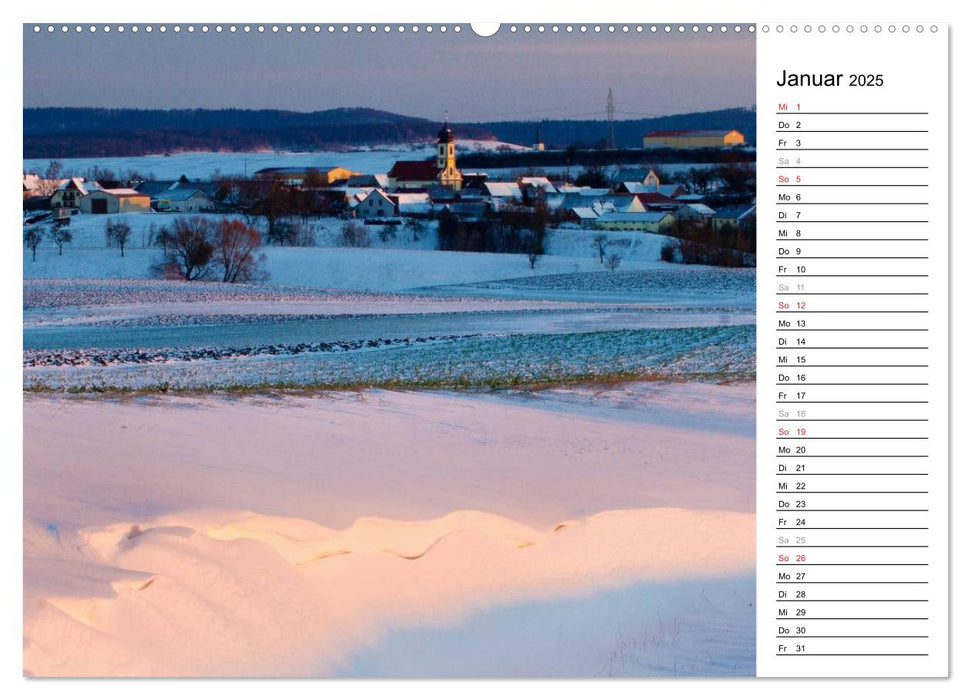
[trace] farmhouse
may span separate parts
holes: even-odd
[[[358,218],[371,219],[386,219],[394,217],[397,213],[397,208],[395,202],[383,191],[379,189],[373,189],[355,208],[355,214]]]
[[[164,191],[151,200],[152,206],[155,210],[185,213],[208,211],[212,210],[215,205],[212,197],[204,191],[191,185]]]
[[[150,212],[150,196],[140,193],[133,189],[109,189],[92,191],[79,199],[81,212],[93,214],[114,214],[130,212]]]
[[[687,130],[653,131],[647,133],[643,138],[643,145],[644,149],[655,148],[679,148],[683,149],[696,148],[720,148],[744,145],[745,141],[744,135],[733,128],[732,130],[713,130],[693,131]]]
[[[51,196],[50,205],[52,209],[68,208],[72,209],[79,208],[81,198],[90,192],[101,188],[96,182],[85,182],[83,178],[74,177],[64,181]]]
[[[485,197],[494,208],[504,204],[522,202],[522,192],[518,183],[514,182],[486,182],[481,186]]]
[[[660,233],[668,229],[675,220],[674,216],[669,212],[606,212],[599,217],[596,222],[596,228],[610,230],[637,230],[652,233]]]

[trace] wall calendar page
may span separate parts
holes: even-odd
[[[21,513],[22,612],[11,657],[15,693],[46,695],[65,688],[48,679],[98,678],[110,692],[130,678],[266,678],[335,679],[425,679],[413,689],[448,692],[441,679],[595,679],[566,692],[657,692],[658,678],[747,678],[771,692],[771,679],[949,678],[952,672],[951,536],[949,323],[951,24],[932,22],[335,22],[319,7],[305,22],[175,22],[24,18],[17,31],[22,51],[22,128],[13,158],[22,162],[22,232],[11,324],[19,325],[20,463],[10,512]]]

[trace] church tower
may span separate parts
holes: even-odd
[[[450,129],[446,120],[438,135],[436,165],[439,172],[439,180],[442,185],[451,187],[455,190],[461,189],[462,183],[462,176],[456,165],[454,132]]]

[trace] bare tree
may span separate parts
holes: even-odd
[[[238,219],[223,219],[215,227],[215,264],[222,269],[222,281],[232,283],[265,278],[265,273],[261,268],[266,256],[256,254],[262,243],[262,237],[255,228]]]
[[[63,178],[63,164],[57,160],[50,160],[46,169],[39,181],[39,185],[38,190],[42,196],[51,197],[58,189]]]
[[[367,229],[364,225],[354,221],[348,220],[342,226],[340,240],[341,244],[345,246],[363,248],[370,247],[370,241]]]
[[[116,173],[111,169],[98,166],[91,166],[86,173],[86,178],[88,181],[103,182],[117,182],[119,179]]]
[[[591,246],[595,248],[599,256],[600,263],[603,264],[606,252],[606,245],[609,237],[605,234],[597,234],[592,240]]]
[[[534,269],[538,261],[542,254],[535,250],[534,250],[527,253],[528,260],[530,269]]]
[[[63,165],[61,161],[55,160],[50,160],[47,168],[43,176],[46,180],[58,180],[62,178],[63,172]]]
[[[397,238],[397,228],[395,224],[389,222],[382,227],[379,233],[380,240],[384,243]]]
[[[405,226],[412,234],[412,240],[417,243],[420,239],[420,235],[426,230],[425,222],[418,218],[415,217],[407,219]]]
[[[714,175],[713,170],[708,168],[691,168],[687,174],[692,185],[693,191],[701,193],[707,192],[710,189]]]
[[[605,264],[608,270],[613,271],[619,268],[622,260],[622,255],[615,253],[610,255],[606,259]]]
[[[168,279],[200,280],[208,277],[214,262],[215,244],[215,226],[211,220],[196,216],[191,218],[181,217],[175,220],[170,227],[163,227],[159,235],[163,250],[163,261],[152,268],[156,273]]]
[[[132,231],[130,226],[123,221],[118,221],[110,219],[105,223],[106,243],[107,247],[118,247],[121,253],[121,257],[125,257],[125,248],[131,237]]]
[[[38,226],[33,226],[24,230],[23,238],[24,244],[32,251],[32,261],[36,261],[36,251],[43,237],[43,229]]]
[[[257,216],[265,218],[266,222],[266,235],[268,241],[277,243],[282,246],[288,244],[288,227],[281,225],[286,217],[293,213],[294,205],[291,189],[284,183],[275,181],[263,192],[257,198],[251,211]]]
[[[54,223],[47,232],[52,241],[58,247],[58,255],[62,255],[64,245],[71,242],[73,239],[70,229],[66,226],[60,226]]]

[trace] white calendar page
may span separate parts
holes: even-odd
[[[8,494],[17,532],[10,557],[23,560],[22,608],[7,655],[13,692],[40,696],[64,691],[39,676],[384,678],[396,692],[443,693],[493,694],[480,678],[558,678],[557,693],[760,693],[873,692],[895,697],[955,691],[955,682],[896,683],[961,677],[959,473],[950,474],[951,440],[962,440],[949,370],[951,269],[964,241],[950,239],[953,161],[950,118],[963,36],[938,8],[890,7],[862,17],[826,5],[771,21],[704,2],[680,15],[627,5],[575,17],[535,8],[422,11],[383,3],[358,16],[352,8],[282,7],[277,17],[242,17],[188,4],[159,14],[100,7],[27,16],[13,46],[23,66],[23,137],[8,159],[42,180],[51,160],[87,180],[123,178],[101,189],[140,191],[139,175],[177,191],[217,180],[254,181],[276,167],[287,190],[339,189],[394,214],[284,213],[282,229],[238,198],[206,204],[203,217],[238,219],[260,233],[260,273],[224,292],[214,266],[199,280],[177,280],[158,230],[193,211],[146,186],[148,215],[109,211],[105,217],[135,224],[122,246],[89,203],[73,215],[73,242],[16,240],[10,325],[24,329],[10,355],[12,408],[23,418],[21,483]],[[365,106],[435,122],[430,132],[390,140],[365,119],[333,141],[272,146],[167,141],[155,150],[130,145],[157,125],[127,126],[117,118],[32,128],[30,108],[313,110]],[[542,250],[473,250],[486,181],[510,231],[544,198],[554,208],[581,188],[600,190],[596,207],[567,207]],[[744,143],[694,159],[687,139],[740,124],[662,120],[720,109],[742,109]],[[82,38],[86,46],[54,54],[86,66],[86,90],[58,76],[39,46]],[[741,235],[718,254],[688,260],[725,222]],[[594,136],[560,136],[558,121],[597,123]],[[658,172],[660,183],[613,179],[624,168]],[[752,168],[752,177],[718,181],[716,167]],[[647,230],[665,215],[705,225]],[[317,695],[320,686],[304,679],[280,689]],[[167,697],[171,687],[149,679],[139,689]],[[535,694],[537,685],[512,681],[503,692]],[[403,167],[420,160],[436,164],[433,177]],[[189,693],[211,693],[211,681],[188,680]],[[263,695],[265,685],[242,681],[233,690]],[[380,41],[416,40],[388,56]],[[837,685],[802,684],[808,679],[864,679]],[[430,215],[409,216],[428,194]],[[571,683],[620,676],[637,682]],[[646,210],[616,215],[632,199]],[[665,163],[658,147],[682,151]]]
[[[939,25],[821,25],[764,23],[759,36],[759,198],[771,214],[759,221],[759,391],[758,396],[759,674],[770,676],[946,675],[948,627],[948,440],[946,420],[948,385],[948,171],[947,30]]]

